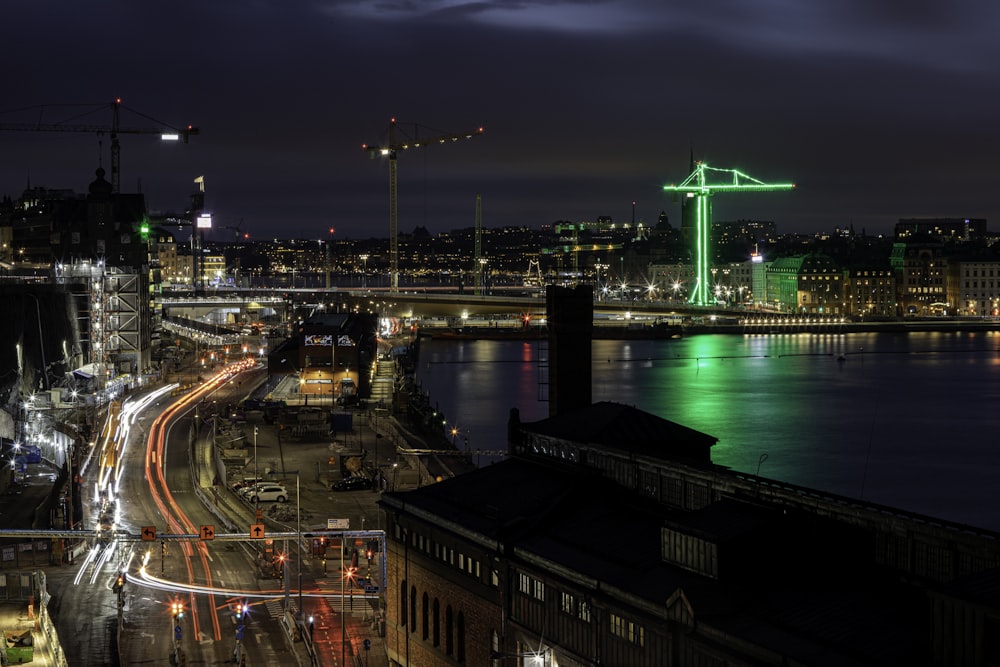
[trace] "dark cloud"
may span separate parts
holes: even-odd
[[[189,145],[166,148],[141,135],[122,138],[123,188],[140,181],[154,209],[184,208],[194,176],[206,175],[208,201],[218,217],[238,220],[258,235],[321,236],[331,222],[352,237],[387,234],[388,192],[386,165],[360,150],[384,135],[390,116],[445,133],[486,125],[486,134],[471,141],[400,155],[400,229],[419,219],[436,231],[471,224],[475,193],[483,194],[486,224],[543,224],[559,219],[628,218],[633,199],[645,220],[674,207],[660,186],[686,178],[690,152],[716,166],[739,168],[762,179],[800,183],[792,195],[718,198],[716,216],[774,218],[782,230],[811,232],[862,219],[869,230],[887,231],[899,215],[971,215],[996,218],[995,186],[998,45],[992,34],[1000,9],[974,2],[906,4],[855,0],[665,3],[659,0],[591,1],[258,2],[111,3],[114,10],[68,2],[15,4],[5,10],[8,25],[22,25],[0,44],[0,55],[19,72],[0,106],[13,109],[41,103],[124,100],[126,104],[170,124],[193,123],[203,130]],[[84,190],[98,161],[98,137],[1,133],[0,192],[16,195],[26,182]]]

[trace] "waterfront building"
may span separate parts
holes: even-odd
[[[843,273],[831,258],[818,253],[778,258],[767,266],[765,277],[765,299],[767,304],[782,312],[805,314],[828,315],[836,315],[845,313],[843,277]]]
[[[956,306],[956,314],[977,317],[1000,317],[1000,260],[953,258],[949,264],[949,273],[947,283],[947,301]]]
[[[888,319],[897,317],[897,299],[895,274],[890,268],[845,268],[843,277],[845,315],[863,318]]]
[[[1000,566],[1000,547],[993,533],[721,468],[709,461],[715,438],[618,403],[598,403],[530,423],[520,423],[514,410],[509,425],[510,457],[502,462],[412,491],[384,494],[381,502],[387,525],[386,642],[391,665],[467,664],[472,665],[543,664],[575,667],[594,664],[636,667],[739,664],[852,665],[993,665],[1000,657],[1000,646],[992,639],[1000,625],[1000,603],[991,592]]]
[[[955,305],[949,301],[947,281],[949,273],[949,259],[944,243],[930,241],[906,243],[898,242],[893,244],[890,262],[896,276],[900,313],[905,316],[946,316],[955,314]]]
[[[803,256],[780,257],[766,264],[763,303],[779,312],[786,313],[795,312],[798,302],[798,294],[799,284],[798,277],[804,258]]]

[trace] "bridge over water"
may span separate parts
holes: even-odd
[[[157,299],[165,312],[194,319],[213,311],[250,313],[270,310],[283,315],[305,308],[348,309],[375,312],[387,317],[414,318],[456,317],[477,318],[496,316],[530,316],[533,320],[546,317],[545,293],[541,290],[530,291],[523,287],[511,288],[493,288],[490,295],[456,293],[453,288],[429,288],[391,293],[387,290],[370,289],[358,290],[332,289],[237,289],[215,290],[202,297],[190,292],[168,292]],[[745,316],[746,311],[717,307],[701,307],[673,301],[599,301],[594,302],[595,318],[655,317],[679,317],[724,318]]]

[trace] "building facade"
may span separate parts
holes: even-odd
[[[712,437],[622,405],[599,403],[529,424],[510,419],[510,459],[415,491],[384,494],[381,502],[387,524],[386,641],[391,665],[508,665],[669,667],[673,665],[988,665],[1000,659],[1000,647],[991,637],[1000,626],[1000,600],[982,588],[1000,579],[1000,553],[995,534],[901,512],[716,467],[709,462]]]
[[[845,314],[852,317],[872,319],[883,319],[896,318],[898,311],[895,274],[891,269],[871,267],[867,268],[853,268],[845,269],[843,278]]]

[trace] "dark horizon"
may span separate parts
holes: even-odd
[[[439,0],[405,5],[336,1],[320,4],[257,3],[253,7],[182,4],[165,11],[144,4],[108,16],[69,2],[41,8],[25,2],[8,9],[8,25],[45,29],[12,29],[0,51],[20,72],[0,111],[0,124],[41,121],[36,106],[122,101],[143,115],[122,116],[122,125],[194,125],[201,131],[186,144],[163,145],[152,136],[121,136],[121,191],[146,193],[150,210],[184,209],[197,176],[205,176],[206,206],[224,225],[242,223],[252,236],[324,237],[330,227],[351,238],[388,234],[388,171],[383,159],[369,159],[361,144],[380,144],[392,117],[423,126],[422,135],[486,128],[481,138],[402,152],[399,161],[399,230],[424,226],[436,233],[473,224],[476,194],[482,195],[484,226],[539,226],[559,220],[632,219],[653,223],[662,210],[679,220],[679,207],[661,189],[688,177],[691,156],[721,168],[737,168],[765,182],[796,182],[795,193],[716,196],[715,218],[773,220],[785,233],[829,231],[840,225],[885,235],[902,216],[997,217],[995,158],[1000,140],[993,126],[1000,102],[996,87],[1000,49],[993,35],[1000,8],[978,4],[891,6],[826,2],[802,6],[781,0],[752,8],[721,2],[680,8],[649,0],[465,3]],[[16,197],[26,183],[84,191],[99,163],[108,168],[110,137],[74,133],[0,132],[0,193]],[[46,122],[72,122],[68,113],[43,117]]]

